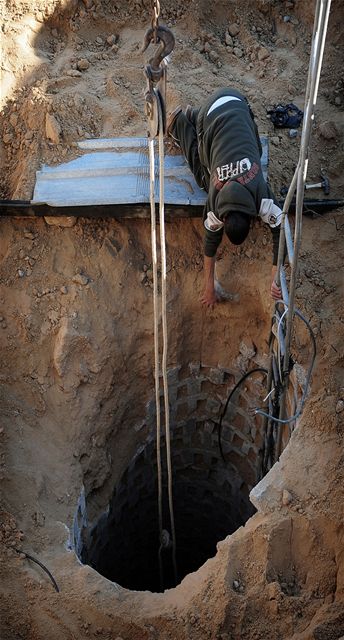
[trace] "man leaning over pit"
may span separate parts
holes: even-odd
[[[231,243],[239,245],[246,239],[253,219],[259,217],[270,226],[273,237],[273,259],[271,293],[274,299],[281,298],[281,292],[275,281],[280,227],[282,213],[270,188],[263,177],[261,162],[262,149],[254,117],[246,98],[233,88],[224,88],[214,93],[199,110],[188,106],[184,112],[180,106],[171,113],[167,121],[167,133],[181,148],[199,186],[205,189],[208,194],[203,217],[205,231],[204,252],[204,266],[205,286],[201,300],[203,304],[212,308],[221,299],[215,288],[215,267],[216,253],[222,239],[224,230]]]

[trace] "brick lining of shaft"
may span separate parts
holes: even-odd
[[[250,401],[250,393],[256,396],[257,386],[243,389],[223,422],[222,442],[226,464],[220,455],[216,420],[220,404],[233,385],[229,380],[232,374],[213,369],[182,380],[179,372],[171,386],[175,401],[172,410],[172,451],[173,481],[179,579],[195,570],[216,553],[216,543],[245,523],[254,511],[249,499],[249,493],[257,480],[261,434],[254,419],[247,411]],[[92,530],[83,531],[83,544],[79,551],[80,558],[106,577],[128,589],[159,591],[157,487],[155,437],[151,435],[131,461],[115,488],[107,511],[101,515]],[[170,550],[163,550],[164,588],[175,587],[171,563]],[[164,528],[169,529],[166,482],[166,467],[163,471],[164,495]],[[148,418],[153,420],[152,404],[148,404]],[[219,381],[223,385],[222,398],[217,394]]]

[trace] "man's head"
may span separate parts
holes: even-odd
[[[232,244],[239,245],[243,243],[247,236],[249,232],[250,226],[250,216],[240,212],[235,211],[229,213],[224,219],[224,229],[226,233],[228,238]]]

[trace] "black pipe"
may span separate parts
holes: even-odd
[[[69,216],[93,218],[129,218],[133,219],[138,218],[150,218],[150,203],[119,204],[62,206],[61,207],[49,205],[46,203],[36,203],[29,200],[0,200],[0,217],[42,217],[47,216],[52,217]],[[344,199],[340,199],[336,200],[332,199],[310,199],[304,201],[303,215],[324,214],[330,211],[344,206]],[[170,221],[176,218],[183,218],[202,217],[203,213],[203,205],[191,205],[187,204],[181,205],[169,204],[165,204],[166,219]],[[290,213],[295,213],[295,201],[291,203]],[[284,199],[278,201],[281,208],[283,207]]]

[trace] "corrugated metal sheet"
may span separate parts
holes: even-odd
[[[115,204],[140,204],[149,203],[150,184],[148,142],[147,138],[118,138],[114,139],[97,139],[81,141],[78,146],[85,153],[72,161],[51,167],[45,165],[36,174],[36,182],[32,203],[46,203],[52,206],[85,206]],[[165,155],[165,203],[179,205],[202,205],[206,198],[205,192],[198,187],[187,164],[181,155]],[[262,164],[265,177],[267,176],[268,156],[268,137],[262,136],[263,151]],[[158,159],[156,152],[156,200],[159,200]]]

